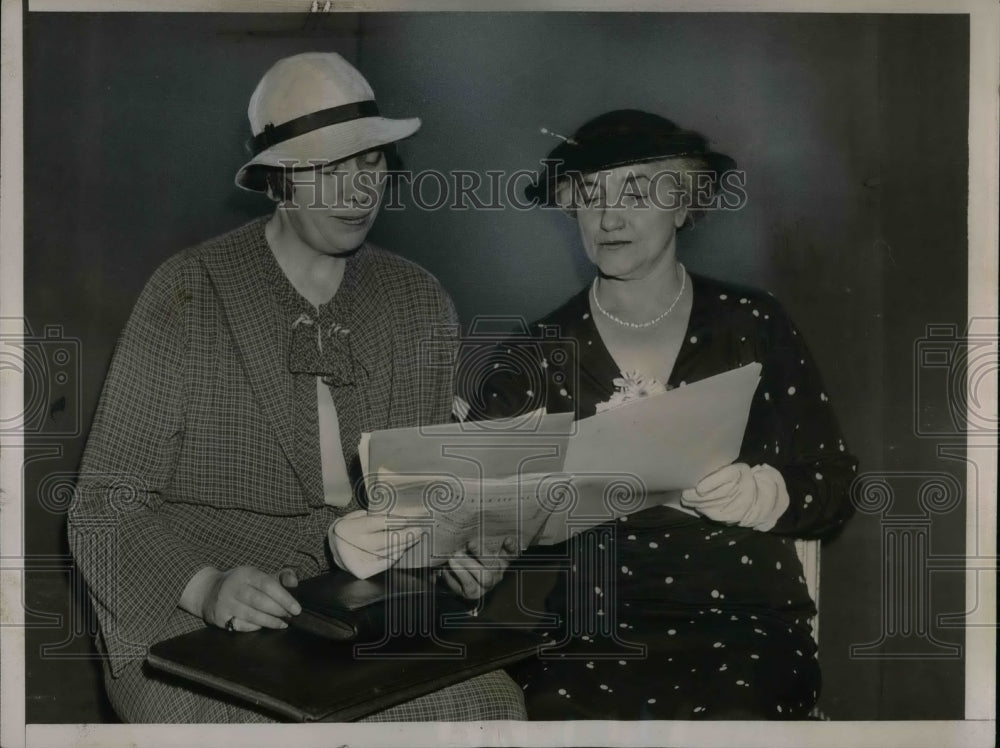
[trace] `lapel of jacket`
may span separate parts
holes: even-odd
[[[293,381],[287,365],[287,335],[282,316],[260,270],[259,253],[270,251],[264,233],[267,215],[237,229],[224,237],[208,251],[201,252],[200,258],[221,302],[227,324],[238,349],[247,375],[263,413],[272,425],[281,447],[308,494],[310,467],[302,453],[296,447],[293,417],[295,413]]]

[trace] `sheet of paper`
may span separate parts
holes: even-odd
[[[750,404],[760,378],[761,364],[752,364],[653,396],[633,401],[578,422],[576,434],[569,440],[567,457],[563,469],[581,482],[591,479],[600,481],[605,474],[630,474],[641,480],[648,491],[658,492],[692,487],[705,475],[733,461],[738,456],[749,414]]]
[[[707,474],[734,461],[739,455],[754,392],[759,383],[761,366],[757,362],[664,393],[628,403],[577,422],[578,431],[569,441],[563,480],[571,484],[572,504],[552,512],[535,542],[539,544],[556,544],[586,528],[660,504],[691,513],[679,504],[681,490],[694,486]]]
[[[539,483],[548,475],[561,473],[568,441],[575,428],[573,413],[549,414],[541,409],[515,418],[492,421],[389,430],[362,435],[358,454],[366,468],[365,477],[370,512],[412,515],[422,509],[428,513],[427,521],[407,520],[394,523],[403,547],[420,537],[397,563],[402,568],[442,564],[457,551],[472,546],[484,554],[498,553],[503,540],[509,537],[525,548],[540,529],[547,510],[536,498]]]
[[[759,382],[761,366],[755,363],[657,395],[632,402],[574,423],[570,413],[548,415],[538,412],[506,421],[495,421],[482,428],[461,424],[382,431],[363,435],[359,446],[369,497],[369,512],[401,517],[394,523],[401,547],[409,546],[397,563],[403,568],[441,564],[454,553],[471,545],[486,554],[496,553],[505,537],[515,538],[523,548],[528,543],[554,544],[591,526],[659,504],[679,507],[679,491],[695,485],[702,477],[738,458],[753,396]]]
[[[489,557],[500,553],[503,540],[509,537],[519,548],[526,548],[537,535],[548,514],[546,504],[537,500],[539,486],[548,476],[533,474],[511,476],[505,479],[488,479],[439,481],[433,484],[407,483],[404,477],[382,473],[379,479],[398,488],[396,508],[410,512],[409,516],[390,514],[390,518],[399,518],[395,523],[401,540],[400,547],[408,547],[398,562],[400,568],[442,565],[458,551],[474,548],[480,557]],[[413,519],[413,510],[418,507],[430,507],[425,519]]]
[[[386,430],[362,435],[359,452],[367,479],[380,472],[414,476],[419,475],[450,477],[456,479],[502,479],[520,473],[539,473],[560,472],[565,458],[566,443],[576,429],[572,413],[548,414],[539,410],[513,419]]]

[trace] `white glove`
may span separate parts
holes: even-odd
[[[360,579],[365,579],[388,569],[398,561],[403,552],[424,538],[420,529],[414,528],[412,533],[394,523],[390,526],[387,514],[370,514],[361,508],[334,521],[328,531],[328,540],[335,563],[341,568],[350,572]]]
[[[718,470],[703,478],[695,488],[683,490],[681,497],[681,504],[714,521],[748,527],[761,531],[770,530],[788,507],[789,499],[783,478],[778,470],[764,463],[751,469],[746,463],[734,463]]]

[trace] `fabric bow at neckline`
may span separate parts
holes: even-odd
[[[295,288],[268,246],[260,255],[263,265],[262,270],[268,278],[270,287],[287,326],[288,344],[288,371],[293,374],[308,374],[321,377],[327,385],[334,387],[366,384],[369,374],[367,368],[356,358],[352,349],[352,338],[358,334],[355,323],[359,265],[365,254],[363,247],[348,260],[339,289],[329,301],[317,307],[305,299]],[[364,351],[365,347],[359,340],[359,348]]]
[[[291,325],[288,363],[289,371],[294,374],[309,374],[322,377],[329,386],[346,386],[358,384],[365,375],[364,367],[356,361],[352,352],[350,328],[322,314],[316,315],[301,313]]]

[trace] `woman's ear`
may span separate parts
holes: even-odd
[[[689,223],[691,218],[689,208],[686,206],[682,206],[675,209],[674,216],[675,229],[679,230]]]

